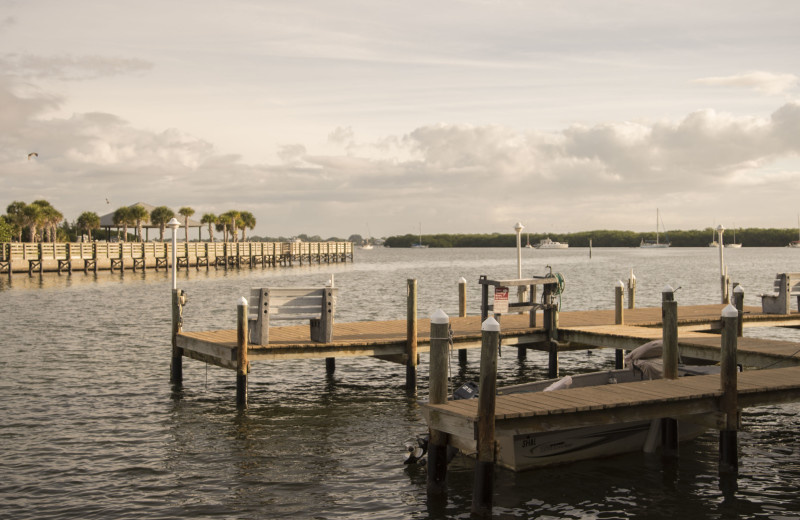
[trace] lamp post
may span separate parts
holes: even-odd
[[[172,275],[172,289],[177,291],[177,267],[176,263],[177,259],[176,251],[177,239],[177,230],[180,226],[180,222],[174,217],[166,224],[172,230],[171,251]]]

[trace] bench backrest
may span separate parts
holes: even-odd
[[[335,311],[336,288],[326,287],[322,288],[266,288],[252,289],[248,309],[249,338],[251,343],[265,345],[269,343],[269,329],[270,321],[279,320],[309,320],[311,325],[311,340],[319,342],[331,342],[332,336],[333,322]]]

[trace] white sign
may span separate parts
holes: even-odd
[[[495,287],[494,299],[493,312],[498,314],[507,313],[509,308],[508,303],[509,291],[508,287]]]

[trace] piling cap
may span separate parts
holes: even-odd
[[[248,303],[247,299],[243,296],[238,300],[238,306],[244,306],[248,305]]]
[[[673,287],[668,284],[667,285],[666,284],[662,290],[662,293],[674,293],[674,291]]]
[[[734,289],[733,292],[736,293],[744,293],[744,290],[742,286],[741,285],[737,285]]]
[[[738,318],[738,311],[732,304],[728,304],[722,311],[722,318]]]
[[[621,280],[617,280],[619,281],[615,284],[615,286],[620,288],[624,288],[624,284]]]
[[[482,323],[481,328],[482,331],[493,332],[500,332],[500,325],[494,318],[490,316]]]
[[[462,276],[459,280],[460,285],[461,284],[464,284],[468,281],[463,277]]]
[[[449,316],[441,309],[436,310],[431,317],[431,324],[445,324],[449,323]]]

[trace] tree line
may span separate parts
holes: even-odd
[[[4,215],[0,216],[0,242],[18,241],[37,242],[76,241],[79,235],[86,234],[90,242],[94,238],[113,239],[108,234],[100,231],[100,218],[97,213],[89,211],[83,212],[72,224],[65,220],[63,214],[56,209],[46,200],[38,200],[28,204],[21,201],[15,201],[9,204]],[[146,222],[159,227],[160,239],[163,243],[167,223],[177,215],[167,206],[160,206],[149,211],[141,205],[137,204],[132,206],[122,206],[113,213],[113,222],[117,229],[116,240],[129,241],[143,241],[142,227]],[[238,242],[241,230],[241,241],[246,241],[246,231],[255,227],[256,219],[252,213],[245,211],[231,210],[220,215],[206,213],[202,215],[201,223],[208,225],[209,240],[214,241],[214,230],[223,233],[224,240]],[[178,214],[183,217],[183,222],[186,232],[185,237],[188,242],[188,219],[196,213],[193,208],[186,206],[178,209]],[[127,231],[130,226],[136,230],[132,238]]]
[[[594,230],[571,233],[523,233],[521,240],[523,247],[528,243],[534,246],[541,240],[548,237],[555,241],[568,243],[572,247],[589,247],[590,243],[594,247],[638,247],[642,240],[655,240],[657,234],[614,230]],[[430,247],[452,248],[457,247],[516,247],[516,233],[494,234],[434,234],[421,236],[422,243]],[[735,233],[735,241],[746,247],[783,247],[798,239],[798,229],[754,228],[736,228]],[[661,234],[659,238],[661,242],[669,241],[673,247],[706,247],[717,237],[715,232],[711,227],[700,230],[670,231],[667,236]],[[419,235],[407,234],[385,238],[384,246],[400,248],[408,247],[420,241]],[[723,243],[733,242],[734,230],[730,229],[723,232]]]

